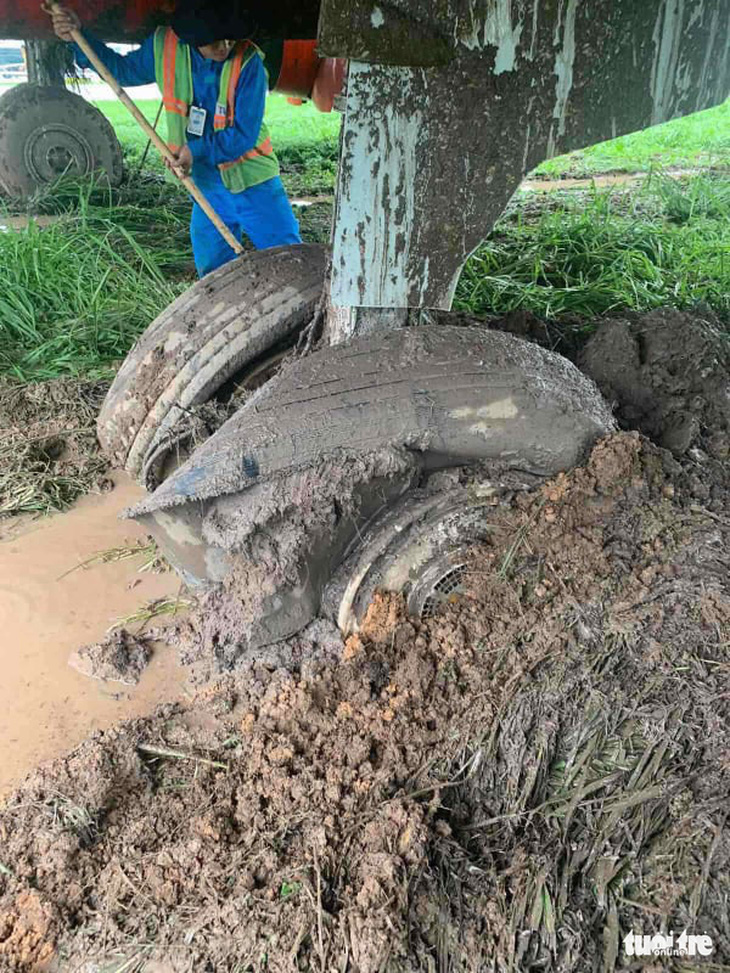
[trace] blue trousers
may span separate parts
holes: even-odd
[[[278,176],[239,193],[232,193],[222,186],[216,189],[204,188],[203,191],[210,203],[238,240],[245,234],[257,250],[283,245],[297,244],[302,242],[297,221],[280,178]],[[190,228],[194,258],[198,276],[202,277],[235,258],[236,254],[223,238],[198,205],[194,204]]]

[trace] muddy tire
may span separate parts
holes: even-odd
[[[256,370],[311,320],[323,286],[325,266],[325,249],[315,245],[301,245],[248,253],[197,282],[157,318],[139,340],[122,365],[107,396],[98,421],[98,435],[103,448],[110,460],[149,487],[147,472],[152,464],[161,469],[165,444],[175,441],[175,430],[190,408],[209,401],[228,381]]]
[[[314,353],[272,380],[195,452],[188,462],[139,507],[148,510],[161,510],[194,500],[206,500],[247,490],[254,482],[328,461],[339,462],[344,453],[367,454],[394,447],[419,456],[432,469],[491,459],[539,475],[551,475],[578,464],[598,437],[615,428],[611,412],[595,385],[565,358],[507,334],[476,327],[436,325],[376,334]]]
[[[597,439],[616,428],[609,409],[595,386],[566,359],[510,335],[475,327],[429,326],[378,334],[319,351],[298,361],[265,385],[149,497],[130,512],[156,539],[167,558],[189,584],[230,583],[231,617],[246,618],[247,629],[229,637],[219,619],[213,641],[238,653],[238,644],[256,648],[282,639],[302,629],[321,609],[323,594],[349,558],[343,583],[337,581],[324,609],[348,631],[358,624],[362,600],[375,584],[392,582],[394,573],[373,568],[379,557],[366,552],[364,563],[357,553],[375,520],[434,471],[479,466],[492,478],[530,483],[580,463]],[[455,549],[426,547],[417,533],[397,561],[420,578],[412,596],[420,603],[438,594]],[[453,509],[440,509],[436,522],[418,515],[410,520],[448,538]],[[461,544],[461,512],[458,508],[454,539]],[[394,527],[395,537],[405,536],[401,520]]]
[[[121,148],[112,127],[100,111],[81,97],[62,88],[23,84],[11,89],[0,97],[0,190],[14,198],[23,198],[64,175],[85,176],[95,172],[103,172],[113,186],[121,182],[123,171]]]

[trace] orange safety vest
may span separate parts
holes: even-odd
[[[154,38],[156,80],[161,92],[166,115],[169,147],[176,153],[187,140],[186,131],[193,98],[193,82],[190,47],[179,39],[172,29],[163,27],[156,30]],[[277,176],[280,170],[266,125],[262,123],[255,147],[238,158],[218,165],[224,185],[232,192],[237,193]],[[213,125],[215,133],[235,125],[235,103],[237,86],[243,68],[253,56],[264,58],[263,52],[249,40],[238,42],[223,67]]]

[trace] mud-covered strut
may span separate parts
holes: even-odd
[[[547,158],[723,102],[730,91],[730,4],[725,0],[456,0],[323,0],[320,24],[320,53],[351,58],[334,228],[329,337],[333,344],[364,332],[404,324],[406,308],[450,308],[456,282],[466,259],[485,237],[528,171]]]

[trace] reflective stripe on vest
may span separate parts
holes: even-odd
[[[176,97],[176,75],[178,47],[174,33],[170,30],[166,33],[163,55],[164,82],[163,99],[166,110],[187,117],[189,111],[189,107],[185,100],[181,100]],[[192,101],[192,91],[190,91],[190,101]],[[186,53],[189,58],[189,52]]]
[[[221,94],[225,91],[226,96],[224,102],[219,93],[217,109],[214,119],[214,127],[216,131],[235,124],[235,108],[236,92],[241,73],[245,65],[258,51],[254,44],[247,40],[238,43],[235,48],[233,56],[225,62],[221,78]],[[225,109],[225,114],[220,113],[221,108]]]
[[[190,48],[179,40],[171,28],[157,28],[154,40],[156,76],[166,113],[169,147],[176,152],[187,141],[186,130],[189,113],[193,100],[193,86]],[[262,124],[257,145],[238,159],[218,165],[225,186],[235,193],[279,175],[279,168],[266,126]],[[214,131],[219,132],[235,124],[236,93],[242,70],[253,56],[264,56],[251,41],[242,41],[237,43],[232,56],[224,63],[221,75],[216,111],[213,120]]]
[[[223,163],[219,165],[219,170],[224,171],[246,160],[252,160],[261,157],[273,156],[274,152],[271,138],[267,137],[260,145],[247,152],[238,159],[227,163]]]

